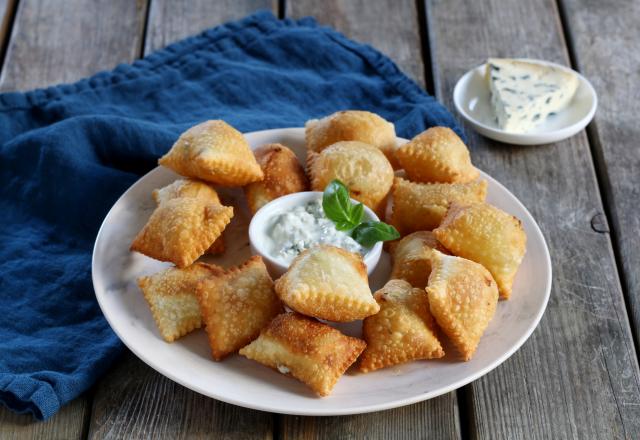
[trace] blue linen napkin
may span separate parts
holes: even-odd
[[[242,20],[221,26],[177,43],[140,60],[78,82],[25,93],[0,94],[0,401],[16,412],[28,412],[44,420],[91,386],[120,353],[123,347],[103,317],[94,296],[90,275],[92,245],[102,220],[118,197],[140,176],[156,166],[157,158],[166,152],[181,132],[204,119],[222,118],[243,132],[269,128],[302,126],[306,120],[344,109],[363,109],[372,111],[395,123],[399,136],[410,137],[433,125],[446,125],[461,133],[450,113],[399,71],[392,61],[369,46],[359,44],[328,28],[318,26],[313,19],[278,20],[269,12],[259,12]]]

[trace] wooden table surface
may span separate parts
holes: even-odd
[[[640,438],[640,375],[637,355],[640,319],[640,124],[636,120],[640,112],[640,0],[330,0],[189,0],[0,0],[2,55],[0,86],[1,91],[24,90],[77,79],[140,57],[171,42],[260,9],[270,9],[283,18],[311,15],[354,39],[369,43],[390,56],[403,71],[452,109],[452,89],[460,75],[492,56],[540,58],[568,65],[584,73],[599,93],[599,109],[588,129],[561,143],[531,147],[513,147],[483,138],[467,127],[474,162],[509,188],[526,205],[540,225],[550,247],[554,276],[550,302],[538,329],[517,353],[488,375],[456,391],[425,402],[378,413],[338,417],[285,416],[245,409],[204,397],[164,378],[128,352],[93,388],[44,423],[0,408],[0,439],[13,438],[239,438],[484,438],[489,439]]]

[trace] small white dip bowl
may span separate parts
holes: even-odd
[[[322,197],[322,192],[313,191],[290,194],[276,199],[265,205],[256,212],[251,221],[249,227],[249,240],[252,253],[259,255],[263,258],[273,278],[278,277],[288,270],[289,265],[283,263],[272,256],[268,247],[270,239],[268,237],[271,226],[271,220],[278,215]],[[382,242],[377,242],[364,256],[364,262],[367,268],[368,275],[374,270],[380,258],[382,250]],[[369,208],[364,205],[364,216],[366,221],[379,221],[377,215]],[[360,203],[352,199],[351,199],[353,203]]]

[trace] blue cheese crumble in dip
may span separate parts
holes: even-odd
[[[327,218],[322,207],[322,199],[320,198],[274,216],[270,228],[269,236],[272,240],[271,247],[271,254],[286,264],[291,263],[296,256],[303,251],[317,245],[324,244],[336,246],[351,252],[356,252],[363,255],[370,250],[362,246],[357,242],[346,232],[337,230],[333,221]]]

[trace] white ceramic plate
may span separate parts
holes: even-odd
[[[129,349],[155,370],[188,388],[219,400],[250,408],[281,413],[305,415],[337,415],[363,413],[393,408],[429,399],[460,387],[482,376],[503,362],[519,348],[534,330],[545,309],[551,288],[551,265],[547,246],[538,226],[524,206],[502,185],[484,173],[482,177],[488,180],[488,201],[520,218],[528,237],[527,252],[516,279],[511,300],[499,302],[496,314],[481,341],[473,359],[468,362],[459,362],[451,355],[439,360],[419,361],[366,374],[349,371],[340,380],[329,397],[319,399],[305,385],[235,354],[220,363],[212,361],[205,334],[201,329],[173,343],[164,342],[158,332],[149,309],[136,284],[137,277],[159,271],[170,265],[128,251],[131,241],[147,220],[155,206],[151,196],[152,190],[170,183],[178,176],[165,168],[156,168],[144,176],[125,192],[108,213],[98,234],[93,254],[92,276],[97,299],[111,327]],[[212,262],[225,265],[238,264],[250,255],[246,228],[249,218],[241,190],[221,190],[222,199],[235,205],[236,216],[225,232],[227,252],[223,257],[211,258]],[[256,132],[245,135],[252,147],[267,143],[279,142],[291,147],[299,156],[304,157],[304,128],[291,128]],[[388,255],[384,253],[370,280],[372,289],[377,289],[385,282],[390,270]],[[352,335],[360,335],[360,322],[339,326],[341,330]]]
[[[553,63],[540,60],[520,59],[552,66],[575,73],[579,79],[579,85],[575,95],[567,108],[548,118],[530,132],[522,134],[506,132],[498,127],[490,101],[490,91],[485,79],[484,73],[486,64],[474,68],[461,77],[454,89],[453,95],[455,108],[478,132],[485,136],[502,142],[520,145],[535,145],[556,142],[565,139],[574,135],[584,128],[592,119],[597,107],[597,96],[593,87],[585,77],[569,68]]]

